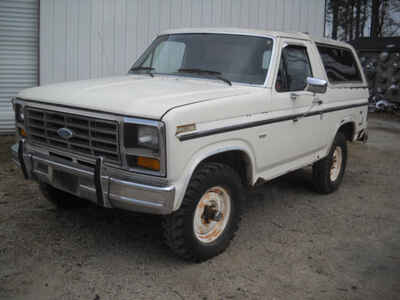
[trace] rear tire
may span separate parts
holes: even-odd
[[[327,157],[313,164],[313,184],[317,192],[324,194],[328,194],[333,192],[338,189],[342,181],[344,175],[347,162],[347,148],[346,139],[344,135],[340,132],[338,132],[335,137],[333,144]]]
[[[88,202],[64,191],[57,189],[50,185],[46,183],[39,183],[39,188],[44,197],[58,208],[63,209],[69,209],[85,207],[88,205]]]
[[[191,179],[181,206],[177,211],[165,217],[163,221],[164,237],[166,243],[175,254],[186,260],[200,262],[216,256],[222,252],[228,247],[238,228],[241,214],[241,204],[243,200],[243,187],[240,179],[236,172],[230,167],[220,163],[207,163],[200,166],[195,172]]]

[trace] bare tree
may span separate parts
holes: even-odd
[[[349,40],[353,40],[353,36],[354,28],[353,24],[354,16],[354,0],[349,0],[350,9],[347,11],[349,11],[347,23],[348,23],[348,38]]]
[[[361,10],[361,0],[356,0],[356,17],[355,34],[355,38],[359,38],[360,36],[360,28]]]
[[[385,17],[387,14],[387,10],[389,6],[388,4],[388,0],[372,0],[371,22],[371,26],[370,33],[371,38],[375,38],[382,37],[384,22],[385,24]]]
[[[400,0],[328,0],[327,11],[327,17],[326,22],[330,31],[331,37],[335,39],[350,40],[364,37],[368,29],[370,38],[377,38],[387,36],[392,36],[400,33]]]
[[[387,5],[384,18],[382,18],[382,22],[381,25],[382,27],[380,32],[381,36],[399,36],[400,34],[400,1],[396,1],[392,0],[387,2]]]
[[[365,26],[369,16],[368,13],[368,7],[367,0],[362,0],[362,13],[360,29],[360,36],[363,37],[364,35]]]
[[[333,1],[331,2],[332,8],[332,19],[333,17],[332,24],[332,37],[333,39],[337,39],[338,23],[339,5],[339,1]]]
[[[382,0],[372,0],[371,19],[370,37],[373,38],[377,38],[378,36],[378,32],[380,17],[380,7]]]

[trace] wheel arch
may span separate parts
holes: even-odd
[[[324,152],[323,157],[325,157],[329,152],[332,146],[337,133],[342,132],[345,137],[347,141],[352,142],[357,131],[356,122],[351,115],[344,117],[340,122],[337,123],[335,130],[332,131],[332,135],[328,144],[327,143],[327,147]]]
[[[354,137],[357,129],[356,128],[356,123],[351,116],[349,116],[341,120],[337,125],[334,131],[333,130],[333,135],[331,136],[329,144],[328,143],[325,153],[326,156],[328,154],[331,148],[337,133],[341,132],[345,136],[346,140],[350,142],[354,140]]]
[[[351,120],[346,121],[340,124],[337,130],[337,132],[341,132],[345,137],[347,141],[351,141],[350,142],[354,140],[354,138],[356,131],[356,123],[353,121]]]
[[[255,173],[255,159],[254,152],[248,144],[242,141],[229,141],[215,144],[199,150],[192,157],[191,162],[182,174],[181,179],[177,185],[178,187],[174,205],[174,210],[179,209],[191,178],[195,171],[202,163],[209,162],[221,162],[231,167],[237,172],[245,186],[250,186],[254,183]]]
[[[252,169],[253,169],[250,157],[245,151],[237,149],[238,150],[231,150],[225,151],[210,155],[201,161],[197,166],[194,171],[203,163],[212,162],[218,162],[227,165],[237,172],[244,186],[250,186],[252,181]]]

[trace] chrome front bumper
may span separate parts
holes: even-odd
[[[33,146],[22,140],[11,147],[13,159],[21,168],[26,179],[31,179],[49,184],[59,189],[96,203],[101,206],[110,208],[114,207],[132,211],[156,214],[168,214],[172,212],[175,195],[175,187],[167,184],[169,183],[163,178],[157,178],[150,176],[131,173],[103,163],[102,159],[91,160],[80,157],[51,150],[44,149],[40,147]]]

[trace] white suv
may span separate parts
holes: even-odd
[[[18,143],[13,146],[14,159],[21,167],[26,178],[37,180],[45,196],[60,207],[71,207],[87,199],[101,206],[164,215],[165,240],[174,252],[186,259],[201,261],[217,255],[227,247],[238,227],[245,190],[255,185],[258,180],[268,180],[308,165],[313,165],[313,180],[316,190],[322,193],[334,192],[341,183],[346,166],[347,154],[346,141],[366,140],[368,91],[367,84],[354,49],[347,44],[325,39],[313,40],[306,34],[234,29],[189,29],[168,31],[159,35],[125,76],[55,84],[22,91],[13,101],[16,117]]]

